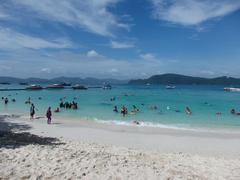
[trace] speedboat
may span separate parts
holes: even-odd
[[[111,88],[113,87],[109,84],[104,84],[102,88],[102,89],[107,90],[113,89]]]
[[[177,87],[175,86],[168,85],[164,87],[167,89],[175,89]]]
[[[75,90],[87,90],[88,88],[82,85],[77,84],[71,87]]]
[[[225,86],[224,91],[231,92],[240,92],[240,88],[226,87]]]
[[[48,89],[63,89],[65,87],[61,84],[53,84],[46,87]]]
[[[31,84],[33,85],[31,85],[27,87],[26,86],[26,90],[39,90],[44,89],[39,85]]]

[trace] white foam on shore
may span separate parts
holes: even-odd
[[[95,117],[94,122],[99,123],[110,124],[114,125],[127,126],[141,127],[160,128],[166,129],[179,130],[197,132],[204,132],[221,133],[225,133],[234,134],[237,132],[231,129],[225,129],[221,128],[217,129],[213,129],[200,127],[191,127],[186,124],[185,125],[181,124],[181,125],[176,124],[172,125],[168,125],[157,123],[140,121],[136,121],[140,124],[136,124],[134,121],[134,120],[130,122],[117,120],[101,120],[96,118]]]
[[[66,117],[62,118],[57,118],[60,119],[63,121],[68,122],[72,120],[76,123],[75,119],[76,120],[78,120],[88,122],[92,122],[96,123],[120,126],[132,127],[151,128],[167,129],[171,130],[175,130],[188,131],[195,132],[218,133],[235,134],[239,134],[239,130],[236,129],[220,128],[213,129],[205,127],[192,127],[187,124],[167,124],[169,125],[159,123],[139,121],[132,120],[132,121],[111,120],[106,120],[95,118],[89,118],[85,117],[77,118]],[[12,118],[17,117],[17,118],[21,117],[21,119],[28,119],[28,115],[24,114],[16,114],[2,113],[0,114],[1,116],[5,115],[9,116]],[[140,124],[136,124],[137,121]]]

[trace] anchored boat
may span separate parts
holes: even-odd
[[[44,89],[39,85],[31,84],[33,85],[31,85],[27,87],[26,86],[26,90],[39,90]]]
[[[102,89],[107,90],[113,89],[111,88],[113,87],[109,84],[104,84],[102,88]]]
[[[88,88],[82,85],[77,84],[73,86],[72,85],[72,89],[77,90],[87,90]]]
[[[46,87],[48,89],[63,89],[65,87],[61,84],[53,84]]]
[[[175,89],[177,87],[175,86],[168,85],[164,88],[169,89]]]
[[[231,92],[240,92],[240,88],[226,87],[225,86],[224,91]]]

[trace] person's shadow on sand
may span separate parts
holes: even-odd
[[[28,125],[24,125],[16,123],[9,122],[5,119],[10,116],[0,116],[0,148],[17,148],[23,146],[34,144],[35,145],[59,145],[64,143],[59,142],[59,139],[55,138],[47,137],[43,137],[31,134],[32,133],[24,132],[18,132],[21,131],[25,131],[30,129],[32,127]],[[18,131],[17,133],[13,131]]]

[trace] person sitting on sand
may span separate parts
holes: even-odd
[[[49,107],[46,113],[47,121],[48,124],[51,124],[51,115],[52,117],[51,107]]]
[[[35,107],[33,103],[32,102],[30,109],[30,119],[34,119],[35,111]]]
[[[114,107],[113,111],[117,113],[118,113],[118,110],[117,106],[114,106]]]
[[[192,115],[192,112],[189,107],[186,107],[185,110],[186,114],[191,115]]]
[[[59,108],[58,107],[53,111],[56,113],[60,112]]]

